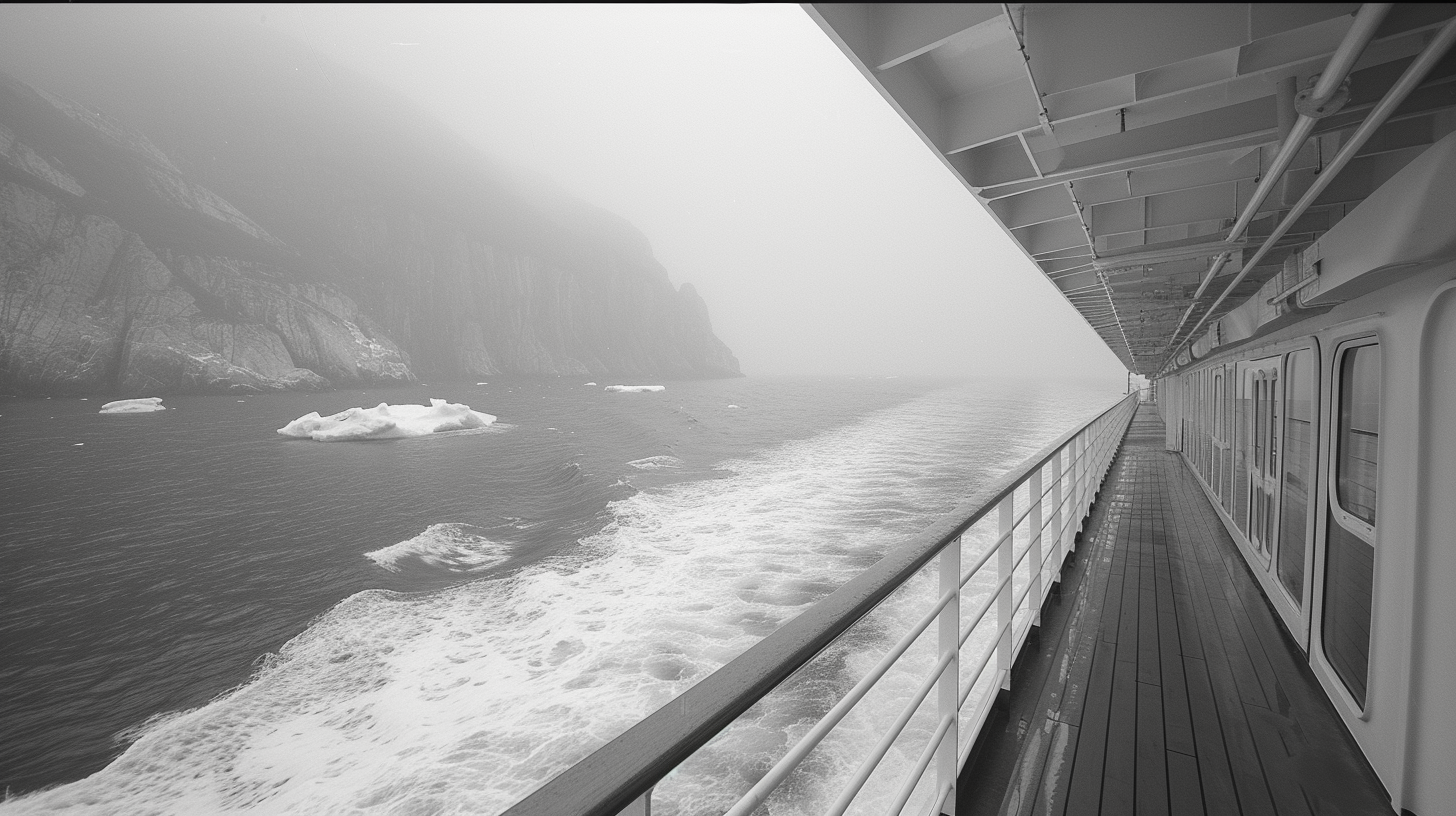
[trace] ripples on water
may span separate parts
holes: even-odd
[[[932,380],[754,379],[673,384],[659,394],[612,394],[560,381],[300,395],[168,398],[169,412],[136,416],[97,416],[92,399],[0,401],[0,593],[7,658],[0,670],[1,783],[20,791],[71,783],[3,806],[6,812],[129,812],[144,804],[161,812],[198,813],[251,805],[260,812],[498,812],[756,642],[994,476],[1117,396],[1111,391],[1069,386]],[[890,624],[920,615],[898,596],[659,786],[653,810],[672,815],[722,811],[879,655]],[[385,442],[325,444],[281,439],[272,430],[305,412],[443,397],[501,416],[487,433]],[[774,813],[799,813],[830,797],[899,706],[871,698],[774,798]],[[931,661],[927,648],[884,682],[886,695],[913,686]],[[897,776],[919,747],[888,759],[886,775]],[[886,795],[874,779],[861,805]]]

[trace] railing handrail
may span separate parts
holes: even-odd
[[[1011,471],[993,480],[964,502],[732,660],[508,809],[502,816],[613,816],[650,790],[660,780],[880,604],[948,546],[987,515],[1082,432],[1137,397],[1130,393],[1102,412],[1059,437]]]

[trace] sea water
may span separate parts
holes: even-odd
[[[201,813],[248,807],[256,812],[497,813],[724,664],[1051,439],[1115,401],[1117,390],[1072,383],[898,378],[749,378],[672,384],[660,392],[616,393],[566,380],[445,384],[388,390],[256,396],[167,397],[168,412],[108,417],[78,398],[0,400],[0,634],[7,655],[0,668],[0,783],[11,791],[0,812]],[[877,659],[933,595],[933,576],[921,576],[657,787],[655,813],[721,813]],[[918,645],[770,800],[772,813],[814,812],[831,800],[934,661],[930,643]],[[361,405],[425,403],[434,396],[498,416],[496,425],[420,438],[327,444],[281,438],[274,431],[311,410],[325,415]],[[935,723],[919,714],[855,804],[866,813],[892,796]]]

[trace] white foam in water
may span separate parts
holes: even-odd
[[[143,413],[167,410],[162,404],[162,398],[153,397],[151,398],[128,399],[109,402],[103,405],[98,413],[107,414]]]
[[[495,422],[496,416],[472,410],[469,406],[432,398],[429,406],[380,404],[374,408],[354,408],[326,417],[312,412],[289,423],[277,431],[280,435],[325,442],[416,437],[441,432],[485,427]]]
[[[627,463],[628,465],[641,470],[670,469],[680,468],[682,463],[678,458],[672,456],[660,455],[632,461]]]
[[[625,393],[659,392],[665,390],[665,386],[657,385],[613,385],[607,386],[603,389],[610,392]]]
[[[404,565],[412,561],[458,573],[479,572],[503,563],[511,555],[509,546],[491,540],[480,534],[470,525],[449,523],[431,525],[423,532],[412,538],[381,549],[366,553],[366,557],[390,572],[399,572]]]
[[[206,813],[245,808],[255,813],[497,813],[730,660],[969,493],[968,473],[990,478],[1040,444],[1036,439],[989,462],[981,440],[1015,438],[1031,430],[1049,438],[1071,420],[1045,417],[1046,430],[1020,404],[1006,410],[1005,425],[966,435],[967,424],[981,421],[965,391],[939,392],[869,416],[854,424],[726,464],[724,478],[687,482],[613,502],[607,526],[568,552],[499,577],[416,595],[365,590],[336,605],[269,659],[251,682],[195,710],[151,721],[117,761],[82,781],[9,800],[0,810],[18,813]],[[836,694],[855,682],[935,596],[935,577],[927,571],[877,609],[871,618],[658,785],[652,807],[661,816],[721,813],[808,728]],[[890,722],[934,661],[934,626],[767,804],[776,816],[822,812]],[[934,705],[925,705],[856,801],[851,813],[882,813],[935,725]],[[436,525],[400,547],[394,562],[457,546],[449,525]],[[930,791],[922,789],[907,812],[924,812]]]

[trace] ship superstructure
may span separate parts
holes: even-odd
[[[1456,7],[1446,4],[807,4],[806,11],[1126,365],[1155,383],[1149,405],[1130,398],[1064,439],[510,811],[514,813],[648,812],[653,784],[922,569],[939,569],[941,594],[905,641],[937,636],[941,659],[828,813],[843,813],[870,790],[889,812],[1204,812],[1448,812],[1456,790],[1456,452]],[[769,766],[754,769],[732,814],[748,814],[772,796],[865,693],[856,685]],[[925,747],[903,779],[881,779],[881,760],[922,707],[934,711]],[[967,543],[981,524],[997,531],[988,548]],[[993,575],[991,594],[966,588]]]

